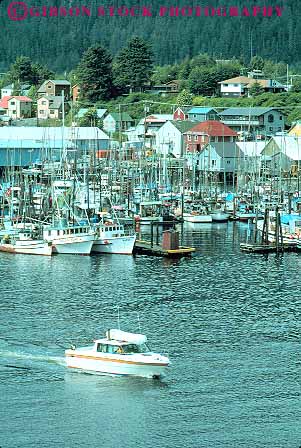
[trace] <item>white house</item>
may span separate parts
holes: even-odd
[[[7,115],[13,119],[27,118],[31,117],[32,107],[32,99],[28,97],[24,96],[15,96],[9,97],[7,96],[2,99],[0,103],[0,107],[7,111]]]
[[[156,137],[155,144],[157,153],[164,155],[171,155],[177,158],[183,157],[184,147],[184,140],[183,133],[189,131],[194,125],[195,127],[195,122],[185,120],[181,121],[177,120],[172,120],[164,123],[156,133]]]
[[[282,92],[286,90],[286,86],[282,85],[282,84],[275,80],[269,79],[255,79],[250,77],[242,76],[239,76],[219,82],[220,86],[220,91],[222,96],[235,97],[245,96],[249,96],[249,89],[257,82],[262,88],[264,92],[277,93]]]

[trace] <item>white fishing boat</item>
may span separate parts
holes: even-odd
[[[163,375],[170,364],[169,358],[160,354],[151,352],[146,344],[147,340],[146,335],[130,333],[114,329],[106,331],[106,337],[102,339],[98,339],[94,341],[94,345],[89,347],[75,348],[74,347],[65,351],[65,355],[67,367],[74,368],[89,372],[93,372],[102,374],[117,375],[135,376],[151,378],[158,378]]]
[[[7,235],[3,237],[0,243],[0,251],[18,254],[43,255],[46,256],[52,256],[52,244],[41,239],[35,239],[25,233],[19,232],[18,235]]]
[[[54,253],[63,254],[67,254],[90,255],[95,238],[95,231],[92,230],[90,226],[74,225],[69,224],[64,221],[59,223],[58,225],[45,225],[43,229],[43,239],[52,243]]]
[[[125,231],[123,226],[117,223],[109,222],[104,222],[95,226],[96,234],[94,242],[92,248],[92,252],[99,253],[124,254],[132,254],[136,238],[135,234],[130,235],[126,235]]]

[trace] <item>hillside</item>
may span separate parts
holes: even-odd
[[[272,17],[262,17],[262,9],[256,17],[231,17],[205,16],[204,3],[218,7],[219,1],[207,2],[188,2],[193,9],[192,17],[170,17],[168,9],[163,18],[159,14],[160,6],[184,5],[188,3],[154,0],[149,5],[152,17],[118,17],[115,9],[110,18],[108,6],[103,7],[104,16],[97,17],[97,11],[101,4],[95,0],[83,3],[64,2],[55,0],[46,0],[40,3],[31,1],[27,3],[27,19],[15,21],[8,18],[7,7],[11,4],[6,0],[0,4],[1,15],[0,20],[3,37],[0,42],[1,65],[0,70],[5,71],[18,54],[29,56],[32,60],[47,64],[51,69],[61,73],[70,70],[76,65],[85,49],[95,42],[100,42],[114,54],[135,34],[146,39],[152,44],[157,63],[162,65],[171,63],[205,52],[218,58],[239,57],[248,62],[251,55],[258,54],[265,58],[297,65],[301,58],[301,42],[299,38],[301,28],[300,11],[294,0],[283,0],[282,18],[276,16],[275,5],[281,6],[281,2],[269,0],[273,11]],[[90,16],[74,17],[50,17],[50,7],[65,6],[67,13],[70,5],[81,7],[84,6],[90,10]],[[233,1],[228,0],[219,3],[226,6],[225,13],[229,16],[229,7],[235,5],[241,15],[244,6],[248,7],[251,15],[254,4],[263,7],[266,3],[262,0],[239,0]],[[200,18],[195,16],[198,4],[202,6]],[[146,3],[138,2],[129,3],[128,7],[139,4],[141,9]],[[31,11],[38,16],[30,17],[30,8],[39,5]],[[44,11],[40,5],[48,6]],[[42,17],[43,11],[46,17]]]

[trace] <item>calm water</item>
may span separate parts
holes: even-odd
[[[33,447],[93,447],[113,448],[156,447],[161,448],[194,447],[261,447],[298,448],[301,444],[300,369],[301,254],[286,254],[282,257],[241,254],[238,241],[246,239],[247,225],[245,224],[203,225],[199,231],[185,233],[185,243],[193,244],[200,249],[193,258],[174,262],[158,258],[138,256],[58,256],[50,259],[0,253],[1,301],[0,332],[0,448]],[[161,381],[97,376],[68,371],[64,366],[63,351],[73,343],[80,346],[103,334],[104,329],[117,326],[116,305],[120,305],[120,326],[127,331],[141,331],[148,335],[153,349],[168,354],[173,363],[167,377]]]

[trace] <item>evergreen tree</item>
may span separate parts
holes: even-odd
[[[262,94],[263,92],[264,94],[264,90],[263,88],[259,82],[256,82],[250,87],[249,92],[250,96],[254,97]]]
[[[33,83],[34,73],[31,60],[27,57],[23,56],[19,56],[11,66],[9,72],[9,77],[12,82],[17,83],[23,83],[28,82],[26,83],[32,84]]]
[[[129,41],[127,47],[123,48],[116,59],[114,68],[115,76],[114,83],[119,90],[124,91],[128,89],[136,91],[142,91],[144,87],[150,80],[153,69],[153,53],[147,42],[138,37],[135,37]]]
[[[77,76],[81,89],[81,95],[79,99],[94,103],[96,102],[109,99],[112,95],[112,58],[108,51],[98,44],[96,44],[88,49],[84,54],[77,68]]]
[[[178,94],[177,99],[177,104],[180,106],[190,105],[192,104],[192,100],[193,96],[185,89],[184,89]]]

